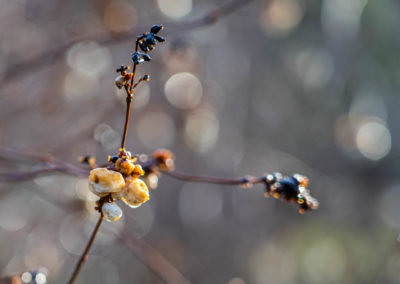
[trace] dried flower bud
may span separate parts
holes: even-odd
[[[147,45],[155,45],[156,43],[155,38],[154,40],[154,35],[150,33],[151,34],[147,34],[145,40]]]
[[[132,173],[132,176],[135,177],[139,177],[144,175],[145,173],[143,169],[140,165],[136,164],[134,167],[134,169]]]
[[[115,80],[115,84],[117,87],[117,88],[121,89],[124,85],[125,87],[126,82],[125,78],[123,76],[119,75],[120,76],[117,76]]]
[[[128,176],[132,174],[135,168],[135,166],[133,162],[129,160],[120,158],[115,162],[115,169],[119,172],[126,176]]]
[[[144,52],[148,52],[148,48],[146,42],[142,41],[140,43],[139,41],[139,46],[142,51]]]
[[[122,175],[117,172],[103,168],[97,168],[90,171],[89,180],[89,189],[95,194],[101,197],[108,195],[110,193],[120,192],[125,186],[125,182]]]
[[[110,222],[117,221],[120,219],[123,214],[122,211],[118,205],[114,203],[104,203],[101,210],[106,220]]]
[[[309,209],[317,209],[319,205],[318,201],[310,195],[310,191],[307,189],[308,183],[308,178],[300,174],[296,174],[290,177],[283,177],[280,173],[276,173],[272,175],[265,175],[264,180],[266,187],[265,197],[269,197],[271,195],[276,198],[281,198],[286,201],[299,204],[299,212],[303,213]]]
[[[121,73],[126,72],[129,68],[129,66],[127,66],[121,65],[121,67],[117,69],[116,70],[117,73]]]
[[[133,208],[139,207],[142,204],[149,200],[149,191],[146,185],[141,179],[133,178],[127,178],[126,181],[126,186],[122,192],[121,191],[122,198],[121,196],[121,200],[129,206]]]
[[[175,157],[173,153],[169,150],[165,149],[157,149],[157,150],[153,152],[153,157],[157,160],[160,170],[169,171],[174,170],[175,164],[174,166],[174,161]]]
[[[146,74],[142,77],[143,81],[149,81],[150,80],[150,76],[147,74]]]
[[[161,36],[155,35],[154,34],[154,38],[159,42],[164,42],[165,40],[165,38]]]
[[[150,32],[154,34],[156,34],[163,29],[163,26],[161,25],[153,25],[151,28]]]
[[[144,61],[148,61],[147,62],[151,61],[151,57],[147,54],[142,54],[142,59],[143,57]]]
[[[111,156],[109,156],[108,159],[109,162],[116,163],[116,162],[119,158],[119,156],[115,155]]]
[[[151,61],[151,57],[147,54],[146,53],[138,52],[137,51],[132,54],[132,59],[135,64],[138,64],[144,61]]]

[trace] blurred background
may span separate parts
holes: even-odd
[[[167,42],[152,52],[152,62],[139,65],[139,74],[149,73],[152,79],[137,90],[133,118],[128,135],[127,148],[135,153],[150,153],[158,147],[170,148],[176,155],[176,169],[189,173],[230,177],[248,174],[257,176],[278,171],[287,174],[300,173],[310,177],[312,194],[321,203],[318,210],[299,216],[296,205],[263,197],[263,187],[259,185],[250,189],[186,183],[163,176],[149,202],[134,210],[122,205],[124,216],[118,223],[105,223],[77,283],[164,283],[140,257],[140,250],[135,255],[121,240],[128,232],[157,251],[192,283],[400,283],[400,182],[399,178],[400,116],[398,109],[400,102],[400,2],[396,0],[308,0],[230,1],[170,0],[135,1],[125,0],[54,1],[0,0],[0,145],[41,154],[50,153],[59,159],[78,165],[77,156],[93,153],[101,164],[109,155],[118,152],[123,128],[126,95],[114,86],[115,69],[122,64],[129,64],[135,36],[148,30],[152,24],[164,23]],[[40,272],[25,274],[24,283],[66,283],[93,229],[98,216],[92,209],[96,198],[89,192],[85,178],[54,174],[14,183],[0,183],[0,273],[7,276],[35,270]],[[18,163],[2,158],[0,162],[1,172],[29,170],[35,163]]]

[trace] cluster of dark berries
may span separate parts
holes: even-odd
[[[281,198],[286,201],[296,203],[300,205],[299,212],[304,213],[310,209],[317,209],[319,205],[318,201],[310,195],[310,191],[307,188],[309,183],[308,178],[302,175],[298,174],[289,177],[283,176],[279,172],[274,174],[270,174],[265,176],[264,181],[266,186],[265,193],[266,197],[272,196],[276,198]]]
[[[144,61],[149,61],[152,59],[151,58],[147,53],[152,51],[155,47],[158,41],[159,42],[163,42],[166,40],[161,36],[157,35],[157,33],[161,31],[164,27],[161,25],[155,25],[151,27],[150,32],[144,33],[141,36],[137,37],[137,43],[142,52],[140,52],[136,50],[132,55],[132,59],[135,64],[138,64]]]

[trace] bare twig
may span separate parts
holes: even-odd
[[[103,219],[103,215],[101,212],[100,215],[99,219],[97,223],[86,247],[82,255],[81,256],[79,261],[68,283],[71,284],[75,283],[76,280],[80,272],[83,265],[87,259],[88,255],[89,252],[96,237],[102,223]]]
[[[63,173],[69,175],[81,177],[87,177],[88,171],[72,165],[65,163],[63,165],[51,164],[47,163],[39,168],[26,171],[16,171],[10,172],[0,173],[0,181],[7,182],[20,182],[30,180],[40,175],[57,173]]]
[[[265,182],[265,177],[258,177],[248,176],[237,178],[227,178],[211,176],[200,176],[188,174],[178,171],[174,170],[174,171],[165,172],[165,174],[173,178],[184,181],[190,182],[203,183],[207,183],[223,185],[233,185],[252,184],[256,184]]]

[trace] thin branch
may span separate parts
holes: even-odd
[[[38,169],[34,169],[27,171],[16,171],[10,172],[0,173],[0,181],[5,182],[20,182],[30,180],[35,178],[41,175],[57,173],[63,173],[69,175],[81,177],[87,177],[89,172],[88,170],[82,169],[77,167],[70,164],[63,164],[65,165],[46,164]]]
[[[233,185],[254,184],[262,183],[265,181],[265,177],[258,177],[248,176],[236,178],[227,178],[211,176],[200,176],[188,174],[179,171],[173,170],[175,171],[163,172],[167,175],[173,178],[184,181],[190,182],[203,183],[207,183],[223,185]]]
[[[119,148],[124,149],[125,147],[125,145],[127,134],[130,118],[131,111],[132,97],[129,93],[129,91],[127,87],[125,87],[126,93],[127,91],[126,104],[126,113],[125,117],[124,130],[121,142],[121,147]],[[136,66],[135,64],[134,66]]]
[[[103,214],[101,213],[98,221],[91,236],[87,245],[70,279],[68,283],[71,284],[75,283],[76,280],[80,272],[83,265],[86,261],[88,257],[88,254],[99,230],[103,220]]]
[[[64,54],[68,48],[77,43],[84,40],[94,40],[99,42],[100,44],[109,45],[119,42],[130,40],[137,34],[146,29],[149,25],[143,25],[137,27],[131,31],[123,33],[92,37],[82,37],[73,39],[57,47],[45,51],[33,58],[10,67],[3,78],[3,82],[9,82],[15,78],[19,78],[24,74],[30,74],[32,70],[38,70],[53,63],[56,60],[63,58]],[[191,30],[208,26],[231,14],[243,6],[251,2],[253,0],[232,0],[216,8],[211,9],[198,18],[179,22],[167,22],[165,24],[170,32],[166,35],[173,35],[177,33],[190,31]]]
[[[0,157],[12,160],[18,159],[19,160],[32,161],[45,162],[49,162],[54,161],[54,157],[50,154],[40,154],[34,153],[27,151],[4,147],[0,147]]]

